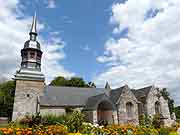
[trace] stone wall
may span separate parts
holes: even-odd
[[[20,91],[33,90],[37,92],[38,94],[42,95],[43,94],[44,86],[44,84],[45,86],[44,81],[40,81],[36,80],[35,81],[25,80],[16,80],[16,91]]]
[[[158,95],[158,91],[154,88],[152,88],[149,93],[147,97],[146,101],[147,115],[153,117],[155,114],[155,104],[158,100],[157,93]]]
[[[57,115],[62,115],[66,113],[64,108],[62,107],[40,107],[40,114],[43,115],[41,116],[50,114]]]
[[[25,116],[23,115],[29,114],[31,115],[36,113],[37,109],[37,99],[39,95],[42,95],[44,87],[44,81],[36,81],[20,80],[16,80],[15,98],[14,103],[13,111],[13,115],[12,119],[13,121],[17,119],[17,118],[21,118]]]
[[[172,123],[172,121],[170,117],[170,113],[169,110],[168,101],[163,98],[160,94],[160,93],[156,88],[152,88],[147,97],[146,103],[147,102],[146,106],[147,110],[147,115],[151,116],[153,118],[154,115],[156,114],[155,109],[155,103],[158,101],[160,103],[160,107],[161,113],[165,119],[164,118],[165,125],[169,126],[170,123]],[[159,97],[157,96],[160,95]]]
[[[160,96],[160,92],[155,88],[152,88],[152,89],[149,93],[147,97],[147,101],[146,99],[147,105],[146,103],[147,113],[148,115],[153,117],[155,114],[155,103],[158,101],[160,104],[161,112],[164,117],[169,118],[170,118],[170,114],[168,104],[168,102],[161,96],[158,97],[159,94]]]
[[[161,104],[161,111],[163,116],[168,119],[171,119],[169,110],[168,101],[166,100],[161,96],[159,100]]]
[[[118,116],[117,114],[118,118],[119,124],[126,124],[131,123],[137,125],[139,124],[138,115],[138,107],[137,100],[134,95],[130,90],[129,88],[125,88],[127,89],[123,89],[122,93],[119,99],[118,105],[117,109],[118,107]],[[131,103],[133,104],[132,113],[132,117],[128,117],[127,115],[127,111],[126,106],[127,103]]]

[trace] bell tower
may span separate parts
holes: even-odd
[[[43,94],[44,84],[45,77],[41,71],[41,64],[42,52],[40,47],[40,43],[37,40],[37,29],[36,31],[37,20],[36,13],[35,13],[32,24],[31,29],[29,33],[30,39],[25,42],[24,47],[21,51],[21,57],[22,57],[20,70],[16,72],[15,77],[16,84],[15,95],[14,103],[12,120],[15,120],[22,117],[27,114],[31,115],[36,113],[37,111],[37,101],[39,96]]]

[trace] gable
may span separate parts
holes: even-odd
[[[96,110],[99,104],[100,103],[104,101],[105,101],[111,104],[114,110],[116,108],[114,104],[109,97],[110,96],[108,96],[104,93],[96,96],[89,97],[86,103],[85,110]]]
[[[131,90],[134,94],[138,101],[143,102],[141,103],[145,103],[149,94],[149,93],[153,87],[154,86],[147,86],[149,87],[145,87],[140,89],[133,89]]]
[[[125,86],[118,88],[110,91],[110,95],[109,93],[110,98],[114,104],[116,104],[121,94],[123,89],[124,89]]]
[[[123,96],[122,97],[123,94],[127,95],[132,98],[136,100],[137,100],[134,94],[131,90],[127,85],[124,86],[110,91],[110,99],[114,102],[112,103],[117,104]]]
[[[120,96],[117,102],[118,103],[119,103],[123,100],[124,101],[129,101],[127,100],[137,102],[138,101],[136,97],[132,91],[127,85],[122,91]]]

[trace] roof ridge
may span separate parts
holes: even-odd
[[[117,90],[121,89],[127,86],[125,85],[122,86],[114,89],[110,89],[112,90],[110,91]]]
[[[106,88],[101,88],[87,87],[76,87],[72,86],[74,87],[68,86],[57,86],[51,85],[47,85],[44,87],[49,87],[62,88],[72,88],[85,89],[104,89]]]
[[[136,89],[131,89],[134,90],[143,90],[148,88],[152,88],[154,86],[151,85],[149,86],[147,86],[142,88]]]

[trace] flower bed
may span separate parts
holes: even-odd
[[[178,135],[176,131],[180,126],[178,125],[175,126],[170,128],[162,128],[158,129],[147,127],[136,127],[129,125],[125,126],[117,125],[107,126],[107,127],[92,125],[88,124],[90,125],[85,124],[87,125],[83,125],[83,126],[78,132],[80,133],[68,133],[68,129],[66,126],[60,125],[41,126],[39,126],[31,128],[15,128],[11,127],[7,128],[0,128],[0,135]]]
[[[61,125],[54,125],[50,126],[46,126],[48,127],[40,126],[32,128],[0,128],[0,135],[67,135],[68,133],[67,128],[65,126]]]

